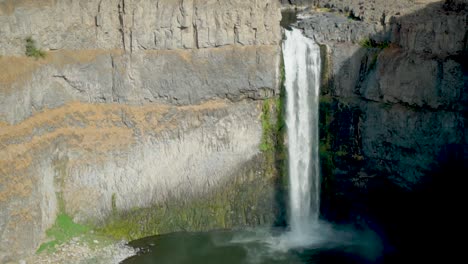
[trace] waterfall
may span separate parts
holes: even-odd
[[[320,78],[320,47],[311,39],[305,37],[300,30],[293,28],[291,32],[286,30],[286,39],[283,46],[283,51],[286,80],[285,84],[286,90],[286,117],[289,161],[290,197],[290,228],[293,235],[299,237],[307,236],[311,231],[311,226],[318,221],[320,200],[320,184],[319,147],[318,114]]]

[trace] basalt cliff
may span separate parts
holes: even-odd
[[[433,226],[450,224],[455,215],[446,205],[459,205],[462,179],[467,172],[468,135],[466,130],[468,98],[468,3],[464,0],[371,0],[367,1],[349,0],[88,0],[0,0],[0,262],[16,261],[35,252],[41,244],[49,240],[46,233],[60,215],[68,215],[73,221],[129,239],[182,230],[192,231],[260,225],[285,224],[287,185],[284,165],[287,140],[282,127],[283,73],[281,55],[281,9],[302,10],[298,21],[291,23],[321,45],[322,68],[320,110],[320,148],[322,179],[321,217],[336,223],[355,223],[378,232],[389,247],[421,253],[436,248],[431,242],[433,237],[443,238],[446,230]]]
[[[273,219],[274,174],[260,147],[262,140],[262,116],[265,100],[278,94],[281,32],[280,27],[280,4],[273,0],[246,1],[166,0],[97,0],[87,1],[61,0],[19,1],[1,0],[0,6],[0,171],[0,262],[18,259],[35,251],[46,238],[45,231],[53,225],[58,214],[66,214],[76,222],[99,227],[107,226],[112,216],[116,225],[131,227],[122,233],[129,238],[180,230],[201,230],[268,223]],[[34,49],[46,53],[44,58],[26,57],[28,41],[34,42]],[[132,216],[135,227],[131,229]]]
[[[461,180],[467,172],[468,148],[467,119],[468,95],[468,2],[464,1],[310,1],[316,6],[305,10],[296,26],[303,29],[305,34],[322,45],[323,72],[320,108],[321,164],[323,181],[322,186],[322,217],[337,223],[362,222],[379,232],[389,247],[397,247],[400,254],[431,258],[425,252],[443,252],[444,246],[433,241],[448,241],[455,231],[457,211],[462,207],[462,187]]]

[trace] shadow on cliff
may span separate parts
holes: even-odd
[[[374,180],[367,188],[368,190],[359,194],[348,202],[349,216],[358,215],[366,224],[379,233],[386,243],[386,254],[382,260],[386,263],[397,263],[409,260],[418,262],[434,260],[434,258],[441,258],[447,260],[453,255],[456,247],[458,234],[465,224],[460,221],[459,216],[464,207],[462,200],[464,191],[461,182],[467,171],[462,155],[462,151],[459,145],[447,145],[439,156],[439,161],[432,171],[425,174],[423,179],[410,190],[404,189],[387,178]],[[335,201],[334,206],[341,206],[343,201]]]
[[[414,55],[440,62],[452,60],[460,65],[463,82],[459,98],[455,105],[447,105],[436,109],[425,105],[412,105],[407,103],[369,100],[361,93],[359,88],[368,81],[371,71],[377,71],[382,57],[372,57],[368,51],[369,47],[363,47],[348,59],[350,63],[357,60],[361,61],[360,73],[354,84],[353,94],[344,96],[334,93],[334,77],[327,80],[322,90],[322,98],[330,98],[321,102],[321,142],[329,149],[321,154],[322,173],[323,177],[321,214],[323,218],[333,223],[342,224],[354,223],[358,226],[369,227],[379,233],[385,243],[385,253],[380,262],[385,263],[402,263],[410,260],[420,262],[438,257],[449,259],[455,249],[455,238],[464,227],[460,220],[459,215],[464,209],[462,201],[464,191],[463,178],[468,175],[466,138],[464,125],[467,121],[468,39],[468,24],[464,30],[460,28],[460,34],[465,34],[463,48],[450,54],[438,55],[424,50]],[[379,104],[385,111],[392,107],[398,107],[404,115],[418,115],[418,112],[436,114],[442,111],[453,113],[459,118],[459,130],[455,133],[458,139],[450,139],[437,146],[428,167],[422,171],[422,176],[413,184],[402,183],[402,173],[394,170],[403,157],[398,157],[380,168],[377,164],[389,161],[367,157],[363,150],[363,123],[366,118],[367,104]],[[399,40],[400,26],[408,21],[414,23],[415,19],[425,24],[442,12],[450,13],[467,12],[468,6],[455,1],[433,3],[415,13],[397,18],[394,22],[393,32],[389,32],[388,36],[393,35],[392,39]],[[438,139],[437,128],[421,127],[426,136],[423,140],[412,135],[414,141]],[[409,148],[397,154],[416,158],[419,153],[417,149]],[[349,69],[340,69],[333,76],[345,75]],[[396,43],[390,43],[388,49],[403,49]],[[444,94],[443,89],[448,87],[441,87],[439,92]]]

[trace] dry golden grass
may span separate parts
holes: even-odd
[[[167,129],[173,129],[179,126],[179,122],[183,121],[185,115],[197,115],[205,111],[211,111],[224,108],[229,104],[225,101],[215,100],[198,105],[178,107],[160,104],[150,104],[138,106],[133,106],[118,104],[91,104],[76,102],[72,102],[55,109],[45,109],[37,113],[20,123],[13,125],[2,123],[0,127],[0,187],[0,202],[8,201],[12,197],[25,197],[31,194],[37,175],[35,168],[40,160],[47,158],[42,155],[49,155],[53,149],[62,148],[84,154],[80,159],[69,161],[73,164],[93,162],[92,163],[105,162],[107,154],[115,150],[120,150],[132,147],[137,140],[136,130],[142,138],[150,133],[154,134]],[[177,114],[168,119],[164,115],[175,110]],[[123,117],[132,123],[130,127],[126,125]]]

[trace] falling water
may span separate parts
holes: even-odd
[[[290,232],[285,232],[278,236],[270,230],[260,229],[244,231],[214,231],[203,233],[185,233],[181,232],[134,241],[133,246],[139,249],[147,247],[143,254],[130,258],[126,263],[151,263],[155,262],[182,263],[204,263],[208,262],[233,263],[305,263],[302,261],[316,261],[322,263],[356,263],[356,257],[361,256],[373,263],[381,253],[381,243],[373,233],[358,232],[344,227],[337,228],[325,222],[319,222],[319,214],[320,180],[318,154],[318,104],[320,73],[320,47],[310,39],[304,37],[300,30],[294,29],[286,32],[286,39],[283,48],[286,76],[288,141],[289,149],[290,199]],[[290,250],[300,248],[307,250]]]
[[[283,50],[286,78],[286,95],[287,99],[286,118],[288,141],[290,192],[290,223],[291,233],[297,237],[303,237],[309,235],[313,224],[318,221],[320,198],[319,142],[318,127],[318,103],[320,79],[320,48],[313,40],[305,37],[300,30],[292,28],[292,31],[286,31],[286,39],[284,43]]]

